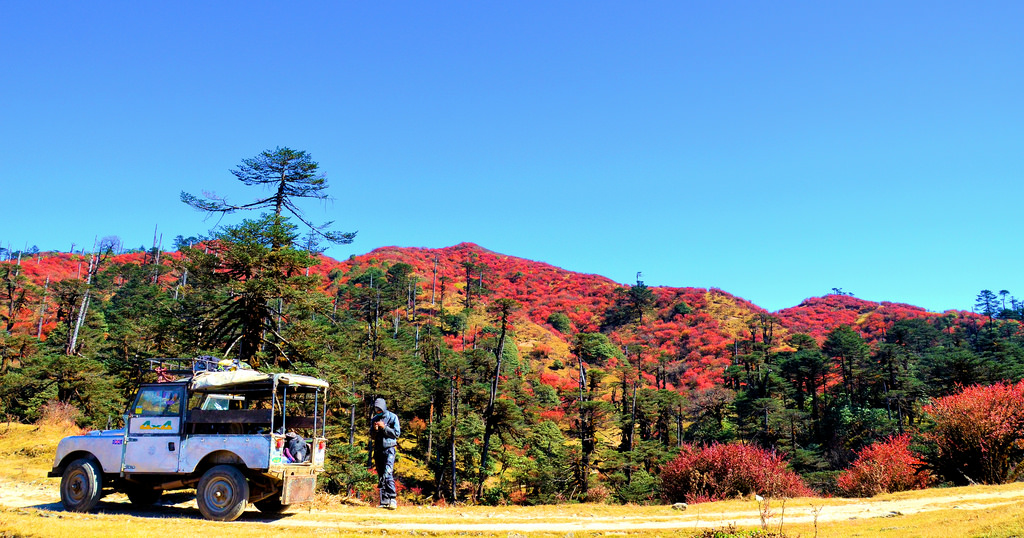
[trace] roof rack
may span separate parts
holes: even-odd
[[[186,380],[201,372],[227,371],[245,369],[252,369],[249,365],[236,359],[220,359],[207,355],[190,358],[163,358],[147,359],[149,363],[149,372],[157,373],[157,382],[169,382]]]

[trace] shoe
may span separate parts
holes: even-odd
[[[387,507],[390,510],[396,510],[397,508],[397,501],[395,500],[391,500]]]

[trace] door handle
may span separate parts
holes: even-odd
[[[172,452],[175,451],[175,443],[173,442],[169,442],[168,445],[168,450]]]

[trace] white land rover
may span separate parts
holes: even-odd
[[[230,521],[239,517],[250,501],[262,512],[277,513],[289,505],[312,500],[318,474],[323,471],[326,451],[326,400],[327,382],[313,377],[283,373],[268,374],[249,369],[221,371],[200,362],[193,362],[192,371],[159,369],[166,382],[142,383],[124,418],[125,428],[66,437],[60,441],[49,477],[61,477],[60,494],[64,509],[82,513],[93,509],[108,490],[124,492],[135,506],[148,506],[156,503],[164,491],[195,488],[199,510],[207,520]],[[184,377],[172,377],[187,372]]]

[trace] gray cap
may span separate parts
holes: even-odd
[[[387,411],[386,401],[382,398],[377,398],[374,403],[374,407],[379,409],[383,411]]]

